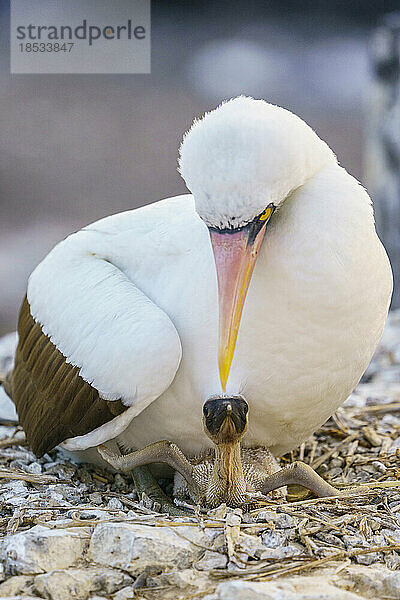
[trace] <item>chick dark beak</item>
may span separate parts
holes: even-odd
[[[248,405],[244,398],[240,396],[234,396],[232,397],[213,397],[206,401],[203,407],[203,418],[205,431],[209,437],[214,438],[221,435],[238,437],[243,435],[247,428],[247,423]]]

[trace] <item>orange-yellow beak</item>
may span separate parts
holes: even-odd
[[[266,225],[268,218],[254,226],[254,222],[236,231],[232,230],[219,231],[214,229],[210,229],[210,235],[216,267],[218,283],[219,307],[219,338],[218,359],[220,378],[223,391],[226,392],[226,386],[235,349],[244,303],[260,247],[264,237]]]

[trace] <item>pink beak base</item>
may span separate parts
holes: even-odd
[[[223,391],[226,391],[226,386],[235,349],[244,304],[259,250],[265,234],[265,226],[263,226],[253,241],[249,241],[250,230],[247,226],[237,232],[221,232],[214,230],[210,230],[210,235],[214,256],[217,274],[219,303],[219,338],[218,359],[220,378]]]

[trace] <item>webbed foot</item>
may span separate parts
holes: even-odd
[[[318,497],[329,497],[342,495],[341,492],[327,482],[307,464],[300,461],[296,461],[289,466],[283,468],[267,477],[259,488],[261,492],[265,495],[284,486],[291,485],[300,485],[310,490]]]
[[[131,472],[136,492],[140,500],[147,499],[151,501],[147,507],[156,512],[169,514],[171,516],[187,516],[188,513],[184,510],[175,505],[172,499],[166,495],[147,466],[133,468]]]
[[[193,468],[191,464],[185,457],[178,447],[167,441],[161,441],[125,455],[111,451],[107,446],[103,445],[98,446],[97,450],[104,460],[105,460],[118,471],[128,472],[132,472],[135,488],[139,498],[142,499],[143,495],[151,501],[153,508],[160,512],[165,512],[173,516],[187,515],[185,511],[177,507],[173,502],[163,491],[149,469],[146,465],[157,463],[166,463],[181,474],[192,488],[197,485],[193,479]]]

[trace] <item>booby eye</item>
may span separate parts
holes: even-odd
[[[259,221],[265,221],[269,219],[274,209],[274,205],[273,204],[269,204],[264,211],[258,218]]]

